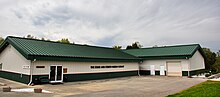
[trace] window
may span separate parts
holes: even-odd
[[[118,68],[120,66],[112,66],[112,68]]]
[[[124,65],[117,65],[119,66],[115,65],[111,66],[107,65],[109,66],[90,66],[91,69],[98,69],[111,68],[124,68]]]
[[[100,66],[95,66],[95,68],[100,68]]]
[[[36,68],[45,68],[45,66],[36,66]]]
[[[92,68],[96,68],[93,66],[89,67]]]
[[[119,66],[119,68],[124,68],[124,65],[120,65],[122,66]]]
[[[2,68],[2,63],[0,63],[0,71]]]
[[[106,66],[106,68],[111,68],[111,66]]]

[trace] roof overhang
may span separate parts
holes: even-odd
[[[32,60],[32,61],[36,59],[36,60],[47,61],[66,61],[81,62],[139,62],[143,59],[137,58],[131,58],[133,59],[125,58],[95,58],[79,57],[73,57],[59,56],[55,56],[39,55],[31,55],[26,53],[23,49],[13,42],[14,41],[9,39],[11,38],[7,37],[4,42],[0,45],[0,53],[10,44],[22,55],[28,60]]]
[[[139,62],[143,59],[140,58],[134,59],[117,59],[111,58],[113,59],[109,58],[94,58],[78,57],[73,57],[57,56],[47,56],[35,55],[31,55],[27,57],[30,59],[28,60],[33,60],[37,59],[35,60],[46,61],[66,61],[81,62]]]
[[[142,58],[144,60],[157,60],[170,59],[188,59],[192,57],[193,56],[188,55],[178,56],[180,55],[176,56],[155,56],[143,57],[139,57]]]

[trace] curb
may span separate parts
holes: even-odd
[[[0,82],[0,86],[7,86],[7,84],[3,83]]]
[[[208,81],[211,81],[220,82],[220,79],[208,79]]]

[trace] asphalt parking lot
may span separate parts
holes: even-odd
[[[0,83],[5,83],[9,86],[13,88],[41,88],[48,91],[52,92],[54,92],[49,94],[45,93],[28,93],[6,92],[2,92],[2,87],[4,87],[0,85],[1,89],[0,90],[0,97],[45,97],[43,96],[52,97],[73,97],[71,96],[78,97],[148,97],[146,96],[155,97],[162,97],[166,96],[170,94],[173,94],[188,88],[204,81],[207,79],[197,78],[176,77],[156,76],[135,76],[133,77],[116,78],[112,79],[96,80],[91,81],[71,82],[60,84],[55,85],[47,84],[42,85],[30,86],[1,78],[0,79]]]

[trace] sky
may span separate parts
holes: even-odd
[[[58,40],[62,38],[68,38],[71,42],[75,42],[77,44],[85,44],[98,46],[111,47],[114,45],[120,45],[124,48],[132,43],[137,41],[145,47],[151,47],[155,45],[162,46],[199,43],[203,47],[211,48],[215,52],[220,49],[220,0],[0,0],[0,36],[5,38],[8,36],[17,36],[22,37],[29,34],[41,38],[43,37],[52,40]]]

